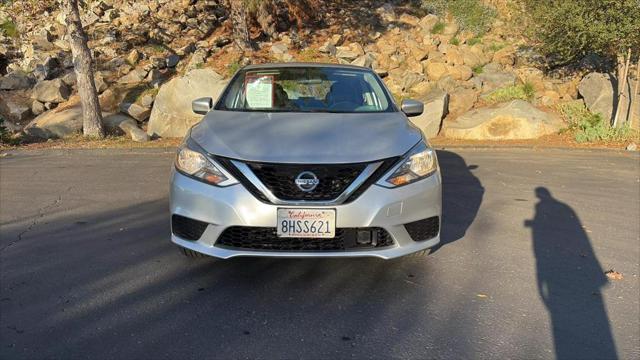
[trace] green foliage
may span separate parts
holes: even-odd
[[[242,67],[240,63],[236,61],[233,62],[227,65],[227,74],[230,78],[232,76]]]
[[[439,21],[432,27],[431,32],[433,34],[442,34],[444,30],[445,26],[445,23]]]
[[[456,46],[460,45],[460,40],[456,37],[452,38],[449,42],[451,45],[455,45]]]
[[[466,44],[470,46],[477,45],[475,44],[480,44],[482,41],[482,39],[478,37],[474,37],[466,41]]]
[[[532,84],[528,83],[516,85],[498,89],[489,94],[485,99],[488,103],[495,103],[504,102],[517,99],[525,100],[529,101],[533,99],[535,94],[535,90]]]
[[[318,61],[318,60],[321,56],[320,52],[316,49],[312,48],[305,48],[299,52],[299,60],[302,62],[311,62]]]
[[[7,19],[0,23],[0,33],[4,34],[5,36],[13,38],[17,37],[19,33],[18,32],[17,27],[15,23],[9,19]]]
[[[616,128],[610,127],[600,114],[591,113],[583,103],[571,103],[559,104],[558,109],[568,125],[567,131],[573,132],[576,142],[581,143],[600,141],[623,141],[633,139],[635,135],[637,138],[637,133],[626,124],[622,127]]]
[[[473,73],[477,75],[478,74],[482,74],[483,72],[483,65],[477,65],[472,68]]]
[[[535,96],[535,88],[533,84],[529,82],[526,82],[520,86],[527,99],[530,100]]]
[[[487,48],[487,50],[494,52],[500,50],[505,47],[505,44],[501,43],[493,42],[495,43],[491,43]]]
[[[166,51],[167,50],[165,46],[164,46],[160,44],[154,43],[148,46],[153,50],[153,51],[162,53]]]
[[[540,42],[540,50],[551,59],[552,65],[567,63],[580,58],[590,53],[594,53],[609,59],[614,59],[616,55],[624,52],[629,48],[636,49],[640,47],[640,1],[634,0],[574,0],[568,1],[546,0],[522,0],[533,25],[531,35]]]
[[[443,17],[447,13],[451,14],[456,20],[462,29],[469,30],[477,34],[482,34],[486,32],[497,15],[496,9],[487,5],[481,0],[422,0],[422,6],[431,12]]]

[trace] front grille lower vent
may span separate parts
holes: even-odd
[[[439,217],[437,216],[432,217],[405,224],[405,228],[411,237],[415,241],[422,241],[431,239],[435,237],[439,234]]]
[[[199,221],[186,217],[173,214],[172,219],[171,226],[173,234],[183,239],[188,240],[194,241],[200,239],[203,233],[207,229],[208,223]]]
[[[337,251],[384,248],[393,245],[393,240],[386,230],[379,228],[337,228],[335,238],[278,238],[276,228],[268,227],[252,227],[236,226],[225,229],[216,242],[216,246],[225,248],[241,250],[280,251]],[[369,244],[357,244],[356,239],[358,230],[369,230],[375,238],[375,245]]]

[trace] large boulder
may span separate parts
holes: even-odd
[[[449,69],[446,64],[437,62],[432,62],[428,61],[425,65],[425,72],[429,80],[436,81],[448,74]]]
[[[472,89],[462,88],[457,88],[450,93],[449,106],[449,113],[456,115],[462,114],[470,110],[477,101],[478,96],[476,91]]]
[[[335,55],[337,58],[349,61],[353,61],[357,58],[364,54],[360,54],[357,50],[352,48],[353,47],[345,46],[340,46],[336,48],[336,55]]]
[[[0,125],[4,127],[8,132],[13,133],[19,132],[21,128],[20,126],[15,124],[8,120],[4,119],[0,120]]]
[[[439,18],[435,15],[431,14],[429,14],[425,16],[420,20],[419,25],[421,28],[424,34],[426,34],[430,35],[432,29],[435,25],[435,24],[439,22]]]
[[[428,93],[425,97],[420,100],[424,102],[424,112],[418,116],[409,118],[411,122],[423,131],[426,136],[430,138],[437,136],[440,130],[442,119],[446,116],[448,109],[448,94],[440,89],[434,89]]]
[[[515,85],[516,81],[516,75],[512,73],[508,72],[496,71],[484,71],[476,77],[482,81],[482,89],[484,93],[486,93],[496,89]]]
[[[578,86],[578,91],[583,98],[587,107],[591,112],[601,114],[603,118],[607,121],[612,119],[614,111],[614,94],[613,82],[609,74],[593,72],[586,75],[580,82]]]
[[[34,119],[24,128],[24,132],[29,136],[42,139],[63,138],[82,132],[83,122],[83,117],[81,104],[78,97],[73,97],[69,102],[62,104],[57,108],[43,113]],[[102,112],[103,124],[106,130],[110,132],[123,132],[135,141],[141,142],[148,141],[149,137],[143,130],[138,127],[135,120],[127,115],[119,113],[110,113]]]
[[[469,67],[465,65],[458,65],[456,66],[452,66],[448,68],[448,71],[454,80],[463,81],[469,80],[473,75],[472,69]]]
[[[32,95],[32,99],[37,100],[43,103],[60,103],[64,102],[68,99],[70,94],[70,90],[66,84],[62,80],[58,78],[53,80],[46,80],[38,82],[33,89]]]
[[[21,72],[12,72],[3,77],[0,78],[0,90],[13,90],[28,89],[32,87],[36,80],[31,76]]]
[[[38,64],[36,66],[33,72],[33,74],[38,81],[46,80],[50,80],[56,77],[60,73],[61,69],[60,64],[57,58],[48,56],[45,60]]]
[[[16,94],[0,92],[0,115],[4,115],[8,119],[20,123],[31,118],[31,100],[23,94]]]
[[[104,117],[104,123],[105,127],[111,131],[118,129],[123,132],[134,141],[139,142],[146,142],[150,140],[148,134],[138,127],[136,120],[124,114],[117,113],[115,114],[109,114]]]
[[[536,108],[524,100],[514,100],[507,103],[503,103],[495,107],[475,109],[462,115],[454,121],[446,121],[443,127],[443,133],[446,137],[459,139],[484,140],[531,139],[558,132],[562,127],[562,122],[555,117]]]
[[[515,61],[515,49],[509,46],[501,49],[495,52],[493,56],[493,61],[502,65],[509,66],[514,65]]]
[[[148,134],[164,137],[183,137],[189,128],[199,121],[203,117],[192,113],[191,102],[199,97],[211,97],[215,100],[223,90],[227,82],[221,76],[211,69],[194,69],[182,77],[177,77],[164,84],[160,89],[154,103],[148,125]]]
[[[137,84],[143,82],[149,71],[143,68],[139,68],[131,71],[122,77],[118,80],[118,83],[123,84]]]
[[[150,108],[139,105],[135,103],[121,103],[120,106],[120,111],[123,113],[128,115],[133,118],[139,122],[143,122],[149,118],[151,112]]]
[[[81,103],[74,104],[74,106],[54,109],[43,113],[34,119],[24,128],[24,132],[30,136],[42,139],[59,138],[63,138],[81,132],[83,123]]]

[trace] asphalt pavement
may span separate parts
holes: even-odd
[[[640,237],[640,158],[637,153],[603,151],[512,149],[451,149],[438,152],[444,178],[444,206],[443,243],[427,256],[391,260],[367,259],[284,260],[244,258],[222,261],[184,258],[169,241],[168,180],[174,151],[173,150],[62,150],[16,151],[0,160],[0,359],[82,358],[155,359],[201,358],[517,358],[640,358]],[[611,280],[603,273],[612,269],[622,274],[622,280]]]

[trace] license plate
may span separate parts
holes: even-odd
[[[308,209],[280,208],[277,212],[277,236],[285,238],[289,237],[310,238],[331,238],[335,237],[335,227],[336,209]]]

